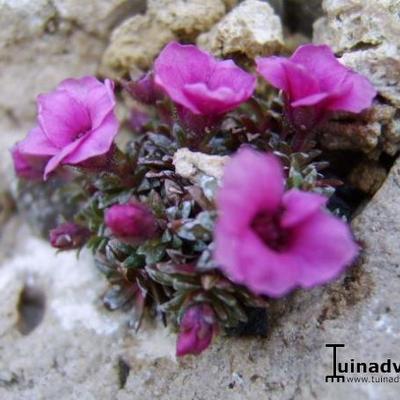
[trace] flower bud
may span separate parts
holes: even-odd
[[[123,81],[122,85],[134,99],[144,104],[150,105],[155,104],[157,100],[161,99],[163,95],[160,89],[155,85],[154,81],[154,77],[152,72],[148,72],[136,81],[129,81],[131,82]]]
[[[140,110],[136,108],[131,109],[130,118],[130,124],[134,131],[138,133],[142,133],[147,124],[150,122],[150,118],[149,114]]]
[[[217,332],[217,324],[215,314],[211,306],[205,303],[203,304],[199,304],[192,306],[186,310],[180,325],[180,333],[178,337],[176,352],[177,356],[183,356],[189,354],[199,354],[209,346],[215,333]]]
[[[51,245],[56,248],[63,250],[67,250],[76,249],[82,247],[86,242],[90,236],[90,231],[86,228],[82,226],[78,225],[74,223],[65,223],[60,225],[56,228],[51,230],[49,236]]]
[[[116,237],[126,241],[144,241],[153,237],[157,231],[157,222],[151,210],[145,205],[138,202],[130,202],[132,203],[114,205],[107,210],[105,214],[105,221],[106,225]]]

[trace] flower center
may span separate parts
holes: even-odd
[[[256,215],[252,222],[251,226],[254,231],[263,242],[270,248],[276,251],[282,251],[288,246],[290,237],[290,232],[280,226],[280,212],[272,216],[263,211]]]
[[[91,129],[91,128],[90,124],[89,126],[85,126],[80,129],[77,133],[75,137],[75,141],[76,140],[82,137],[88,133]]]

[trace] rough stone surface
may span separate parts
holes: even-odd
[[[199,183],[204,176],[212,177],[216,178],[219,183],[222,179],[224,167],[231,157],[225,156],[221,156],[209,155],[198,152],[193,152],[186,148],[182,148],[175,153],[173,159],[173,163],[177,174],[192,181],[194,183]]]
[[[109,45],[103,56],[100,71],[103,75],[111,76],[116,78],[129,74],[136,76],[139,72],[149,68],[160,51],[168,42],[179,39],[188,40],[194,40],[199,33],[208,30],[223,17],[233,2],[226,2],[222,0],[149,0],[146,14],[135,16],[127,20],[113,31]]]
[[[384,102],[393,106],[396,111],[400,106],[400,26],[399,22],[400,2],[396,0],[354,0],[350,1],[338,0],[325,0],[322,5],[326,15],[314,23],[314,42],[329,44],[341,57],[343,63],[368,77],[375,86]],[[400,147],[398,137],[399,128],[392,127],[386,135],[385,131],[375,146],[390,154],[394,154]],[[397,114],[392,124],[399,125],[399,119]],[[391,137],[394,130],[396,138]]]
[[[282,28],[280,19],[274,12],[272,8],[268,3],[258,0],[245,0],[224,17],[221,21],[212,28],[210,32],[200,35],[197,41],[198,45],[220,57],[228,57],[234,55],[244,55],[251,59],[260,55],[269,55],[275,53],[281,49],[283,45]]]
[[[117,78],[128,75],[135,77],[150,67],[154,59],[163,47],[170,41],[176,39],[171,30],[157,22],[150,16],[146,15],[138,15],[128,19],[114,30],[111,37],[109,45],[103,55],[100,70],[101,75]]]
[[[349,150],[360,151],[366,154],[370,159],[378,159],[383,150],[389,155],[393,156],[398,152],[400,141],[400,121],[397,117],[396,107],[375,101],[375,104],[369,109],[362,113],[357,115],[353,115],[346,113],[338,113],[320,127],[318,138],[323,148],[330,150]]]
[[[59,18],[72,21],[77,25],[83,28],[86,32],[90,32],[105,38],[107,38],[111,28],[115,26],[122,20],[128,16],[145,10],[146,5],[144,0],[96,0],[92,1],[70,0],[51,0],[58,11]]]
[[[350,184],[362,191],[368,194],[372,195],[376,193],[385,180],[387,175],[386,169],[377,162],[373,161],[362,161],[352,170],[348,177]]]
[[[0,397],[12,400],[49,399],[109,399],[126,400],[134,398],[147,399],[259,399],[284,400],[335,399],[397,400],[400,395],[399,384],[372,383],[366,384],[354,383],[334,384],[325,382],[325,376],[331,372],[331,351],[325,347],[325,343],[344,343],[346,347],[339,352],[339,361],[385,362],[388,357],[398,362],[400,355],[400,337],[399,298],[393,295],[399,288],[400,249],[398,245],[400,180],[400,162],[398,160],[382,187],[353,223],[354,230],[364,249],[358,266],[353,267],[343,279],[331,285],[309,291],[300,291],[286,299],[270,303],[270,333],[267,339],[219,338],[207,352],[200,356],[174,360],[174,337],[165,329],[145,326],[136,337],[125,325],[127,316],[121,313],[108,313],[101,307],[99,299],[105,282],[96,272],[87,253],[78,261],[73,253],[56,255],[48,245],[35,238],[17,220],[11,220],[5,229],[0,248]],[[21,318],[20,293],[29,284],[46,297],[43,320],[27,335],[20,334]],[[126,382],[120,380],[124,364],[130,367]]]
[[[118,371],[119,360],[127,357],[136,346],[136,360],[146,357],[154,362],[161,357],[174,365],[174,337],[165,329],[148,327],[135,338],[125,325],[127,315],[107,312],[100,304],[99,299],[104,289],[104,281],[95,270],[90,254],[83,253],[78,261],[74,253],[56,254],[48,244],[32,236],[28,228],[16,220],[11,220],[5,228],[0,246],[0,349],[0,398],[13,400],[50,399],[118,399],[120,386]],[[44,315],[42,321],[27,335],[21,334],[21,294],[24,288],[29,288],[44,296]],[[29,308],[35,307],[35,298],[30,298],[22,307]]]

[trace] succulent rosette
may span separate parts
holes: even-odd
[[[256,89],[256,77],[231,60],[219,60],[193,45],[171,42],[160,52],[151,71],[135,81],[121,81],[118,90],[125,90],[132,98],[124,105],[132,108],[125,126],[133,130],[126,148],[119,147],[115,139],[120,127],[115,112],[114,84],[109,80],[102,82],[94,77],[64,80],[54,91],[39,96],[37,125],[10,151],[22,188],[38,189],[51,174],[67,170],[69,179],[54,180],[75,211],[66,218],[62,210],[57,220],[66,222],[49,231],[50,244],[58,250],[80,250],[85,246],[93,251],[96,265],[110,283],[102,301],[109,310],[129,311],[129,325],[137,330],[145,314],[171,325],[178,334],[176,356],[199,354],[209,347],[219,332],[231,335],[246,334],[266,336],[268,303],[295,290],[307,290],[339,278],[354,261],[360,249],[352,235],[348,221],[354,208],[341,206],[345,201],[336,189],[339,184],[351,185],[346,178],[330,164],[314,139],[315,127],[322,124],[336,110],[357,113],[371,106],[376,91],[366,78],[342,65],[327,46],[304,45],[289,58],[270,57],[257,59],[257,71],[269,82],[284,93],[284,105],[276,91]]]

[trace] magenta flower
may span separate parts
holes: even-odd
[[[110,229],[113,234],[122,240],[131,242],[140,242],[154,237],[158,229],[156,220],[150,209],[145,205],[138,202],[133,202],[125,204],[115,204],[105,211],[105,220],[106,226]]]
[[[90,237],[90,231],[86,228],[82,226],[78,225],[74,223],[64,223],[55,228],[51,230],[49,236],[51,245],[56,248],[62,250],[66,250],[77,249],[83,246]]]
[[[107,153],[112,145],[118,130],[118,122],[114,114],[115,102],[112,81],[106,80],[104,84],[93,77],[85,77],[80,79],[67,79],[60,83],[56,89],[52,92],[38,96],[38,124],[18,146],[20,153],[26,157],[35,157],[48,158],[44,173],[45,178],[60,165],[78,165],[87,160]]]
[[[173,41],[165,47],[155,62],[155,81],[169,96],[174,102],[186,108],[196,115],[217,116],[229,112],[251,97],[256,85],[256,78],[239,68],[232,60],[219,61],[209,54],[192,45],[181,45]]]
[[[310,288],[336,278],[353,260],[359,251],[348,226],[340,219],[331,215],[322,208],[328,199],[320,195],[294,189],[284,192],[284,180],[282,168],[275,156],[261,153],[248,149],[241,149],[232,159],[225,169],[222,187],[217,198],[217,203],[220,215],[215,227],[215,260],[233,281],[245,285],[255,293],[276,297],[281,297],[296,287]]]
[[[217,331],[217,325],[214,311],[213,310],[210,305],[204,303],[192,306],[186,310],[180,324],[180,332],[178,338],[176,352],[177,356],[183,356],[189,354],[199,354],[208,347]]]
[[[372,101],[377,92],[367,78],[342,65],[336,58],[330,48],[325,45],[309,45],[300,46],[290,58],[278,57],[257,58],[257,71],[271,84],[284,92],[289,106],[295,109],[301,107],[312,107],[319,112],[314,118],[319,121],[325,112],[338,110],[358,113],[371,106]],[[301,121],[306,129],[310,121]]]

